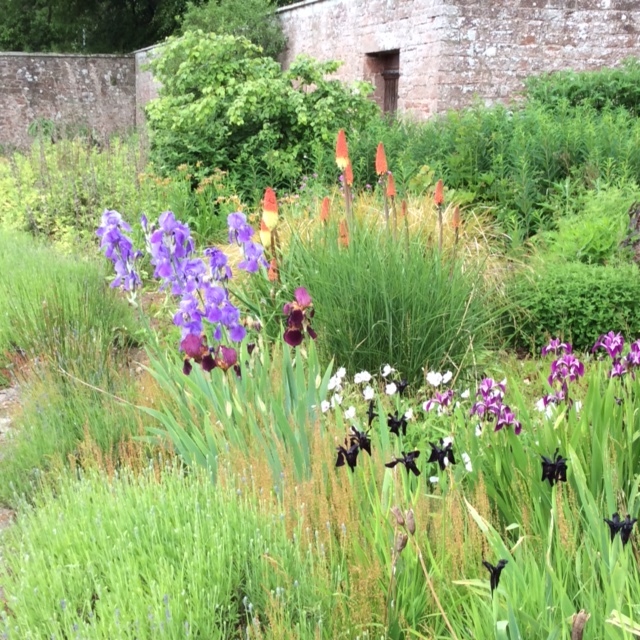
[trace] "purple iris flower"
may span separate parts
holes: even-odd
[[[640,367],[640,340],[636,340],[635,342],[631,343],[630,347],[630,351],[624,359],[626,363],[627,367]]]
[[[621,354],[624,346],[624,338],[621,333],[615,333],[611,330],[609,333],[601,335],[593,346],[592,351],[593,352],[602,347],[606,350],[610,358],[614,360]]]
[[[429,413],[432,409],[437,408],[440,415],[451,403],[454,396],[454,391],[450,389],[442,393],[435,391],[435,396],[423,404],[423,410]]]
[[[522,428],[521,423],[516,418],[512,410],[507,405],[503,405],[499,415],[498,416],[495,427],[495,431],[498,431],[505,427],[513,426],[515,435],[520,435]]]
[[[233,277],[231,269],[228,265],[228,259],[225,253],[221,249],[215,248],[207,248],[204,252],[205,256],[209,258],[209,262],[213,279],[217,281],[225,282]]]
[[[555,338],[550,340],[549,344],[542,348],[541,352],[542,356],[544,356],[550,353],[556,355],[559,353],[565,353],[569,354],[572,353],[572,344],[565,342],[561,342],[559,338]]]
[[[122,286],[125,291],[133,291],[141,285],[141,279],[135,269],[135,263],[143,254],[139,251],[134,251],[132,241],[126,234],[131,232],[131,228],[117,211],[105,210],[101,219],[101,224],[95,233],[101,240],[100,246],[105,252],[105,256],[112,261],[117,276],[111,283],[111,287],[117,287]]]
[[[287,327],[283,337],[285,342],[291,346],[297,346],[302,343],[305,330],[313,340],[318,336],[311,326],[311,320],[314,314],[311,297],[308,292],[303,286],[295,290],[294,301],[287,303],[283,306],[283,313],[287,318]]]
[[[250,240],[243,243],[244,260],[243,260],[238,264],[238,268],[246,271],[250,273],[256,273],[261,265],[266,268],[269,266],[264,256],[264,249],[261,244],[252,242]]]
[[[610,378],[621,377],[628,372],[627,365],[627,360],[624,358],[620,359],[617,359],[613,361],[611,370],[609,376]]]
[[[562,357],[551,363],[551,373],[547,380],[552,387],[554,382],[558,382],[564,385],[568,381],[574,381],[578,378],[584,376],[584,365],[576,357],[571,354],[564,354]]]

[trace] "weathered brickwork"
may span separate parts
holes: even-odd
[[[640,56],[640,3],[635,0],[307,0],[281,10],[280,15],[289,43],[283,60],[286,66],[297,54],[306,53],[320,59],[339,59],[346,62],[338,75],[346,80],[365,79],[371,75],[370,53],[399,49],[398,108],[425,117],[433,113],[469,105],[475,96],[487,102],[507,99],[520,91],[525,77],[535,73],[565,69],[585,70],[614,65],[630,55]]]
[[[29,126],[38,119],[49,120],[62,127],[85,128],[100,138],[119,132],[125,132],[133,127],[135,119],[135,64],[133,56],[92,56],[41,54],[24,54],[2,53],[0,57],[0,145],[6,148],[28,146],[31,141],[28,131]]]

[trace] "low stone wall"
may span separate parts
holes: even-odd
[[[36,54],[0,53],[0,145],[5,148],[28,146],[32,140],[28,132],[29,127],[38,120],[50,121],[59,127],[92,131],[97,138],[131,130],[135,122],[135,61],[133,56]]]

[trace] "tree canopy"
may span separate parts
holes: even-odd
[[[154,44],[179,31],[184,14],[191,13],[192,27],[217,28],[221,25],[228,25],[222,31],[236,35],[246,35],[272,53],[282,47],[282,37],[273,18],[273,8],[289,4],[292,0],[234,0],[232,4],[227,0],[0,0],[0,50],[34,52],[125,53]],[[241,25],[242,20],[248,20],[248,25]],[[271,13],[265,12],[264,7],[271,8]],[[228,10],[234,4],[235,11]]]

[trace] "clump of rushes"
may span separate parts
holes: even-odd
[[[377,147],[375,163],[375,168],[376,172],[379,177],[379,180],[383,190],[383,196],[385,221],[388,225],[389,219],[389,209],[387,195],[387,187],[386,182],[388,170],[386,155],[383,143],[381,141]]]
[[[345,203],[345,210],[348,222],[352,221],[351,187],[353,183],[353,176],[348,152],[348,148],[346,136],[344,129],[340,129],[338,133],[336,147],[336,163],[338,167],[343,173],[343,188]],[[349,169],[350,180],[346,177]]]

